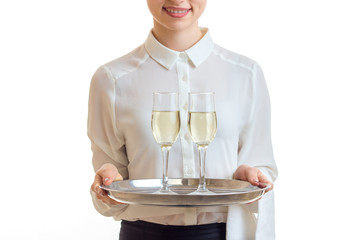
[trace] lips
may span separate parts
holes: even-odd
[[[163,8],[166,12],[166,13],[172,17],[180,18],[186,16],[191,10],[191,8],[183,8],[169,7],[165,7]]]

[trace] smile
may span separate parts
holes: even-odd
[[[165,8],[166,11],[170,13],[181,14],[185,13],[191,10],[189,9],[183,10],[179,10],[169,9]]]
[[[191,8],[183,8],[169,7],[165,7],[163,8],[167,14],[171,17],[176,18],[182,18],[188,15],[188,14],[191,10]]]

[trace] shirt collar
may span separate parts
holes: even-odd
[[[167,69],[171,69],[175,64],[177,60],[182,52],[172,50],[166,47],[156,40],[156,39],[150,30],[147,40],[145,42],[145,48],[150,56],[156,61],[160,64]],[[201,28],[201,30],[204,34],[202,38],[195,45],[188,49],[183,52],[186,54],[195,67],[198,67],[201,63],[205,61],[213,50],[214,44],[207,28]]]

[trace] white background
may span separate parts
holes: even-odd
[[[1,193],[0,216],[1,220],[0,239],[29,239],[33,240],[58,239],[118,239],[119,223],[98,214],[92,206],[89,190],[93,178],[90,145],[86,135],[87,104],[90,79],[97,67],[132,50],[144,41],[152,25],[152,20],[144,1],[87,0],[39,1],[12,0],[0,2],[0,122],[0,171]],[[251,0],[209,0],[207,9],[200,21],[200,25],[209,27],[214,40],[220,45],[257,60],[263,68],[267,81],[272,102],[272,127],[274,151],[280,174],[276,184],[276,223],[277,239],[359,239],[358,226],[359,205],[357,168],[360,158],[359,95],[360,65],[360,13],[356,1],[346,0]]]

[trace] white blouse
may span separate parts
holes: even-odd
[[[180,136],[171,149],[169,161],[169,178],[199,177],[198,150],[190,138],[187,128],[188,92],[215,92],[218,130],[215,138],[208,148],[206,163],[205,177],[230,179],[239,165],[245,164],[258,168],[273,182],[277,176],[277,170],[273,156],[270,132],[270,105],[268,93],[263,74],[258,64],[250,59],[224,49],[213,43],[208,30],[203,28],[204,37],[191,48],[183,52],[177,52],[167,48],[157,41],[151,32],[144,44],[128,54],[102,66],[95,73],[91,82],[89,98],[88,132],[93,152],[93,164],[95,171],[105,163],[113,163],[125,179],[162,178],[162,170],[161,149],[154,139],[151,129],[152,92],[179,92],[180,100],[181,127]],[[132,205],[108,205],[98,200],[92,191],[93,203],[98,212],[106,216],[113,216],[116,220],[125,219],[131,221],[140,219],[161,224],[182,225],[202,224],[216,222],[228,222],[228,239],[254,239],[256,233],[259,240],[262,235],[267,236],[260,239],[272,239],[274,234],[273,193],[269,192],[257,203],[227,207],[175,208]]]

